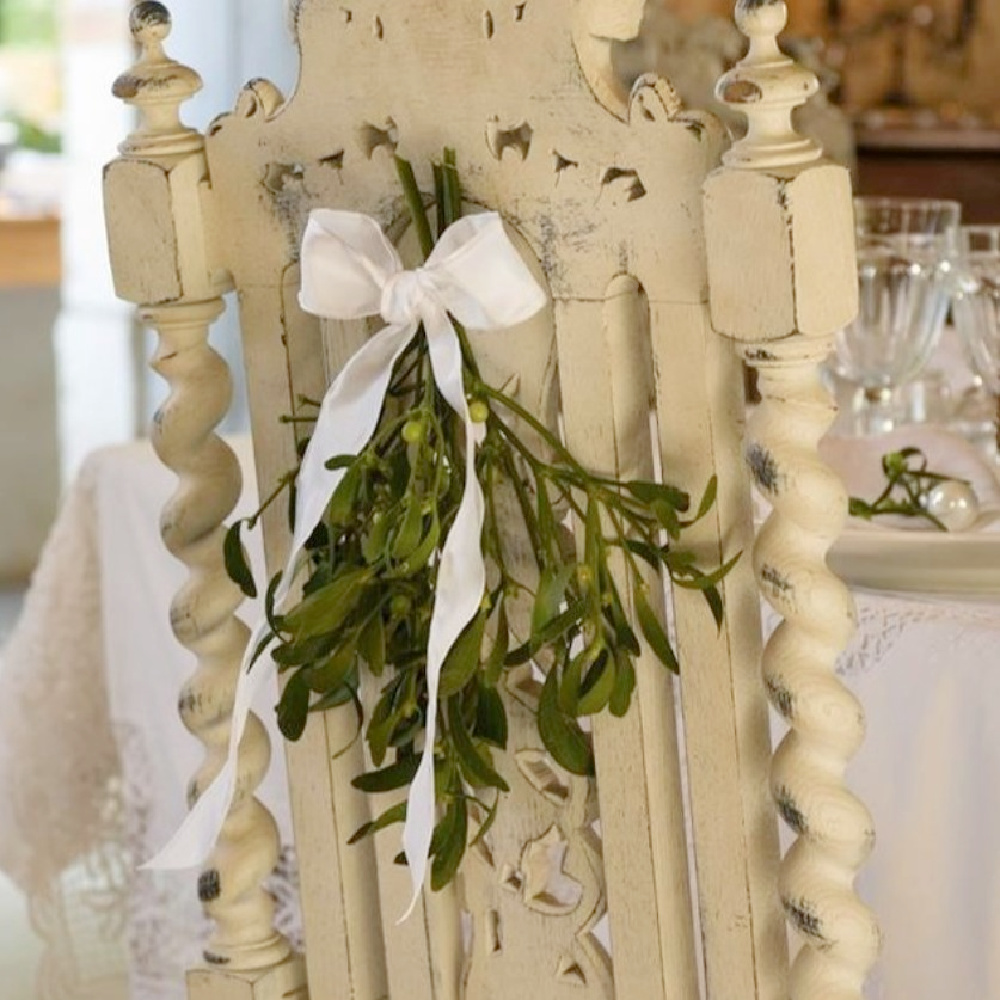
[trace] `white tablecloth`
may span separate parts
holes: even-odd
[[[54,945],[43,996],[60,1000],[124,996],[113,983],[115,938],[126,926],[132,1000],[181,1000],[183,968],[197,957],[201,920],[190,874],[134,874],[134,862],[150,855],[181,820],[185,783],[200,760],[200,749],[175,717],[176,693],[193,664],[168,631],[166,609],[185,572],[159,545],[156,517],[173,484],[146,444],[94,454],[66,499],[0,672],[0,801],[11,805],[0,814],[0,866],[30,893],[37,911],[48,912],[47,931]],[[858,595],[860,631],[838,668],[867,708],[870,737],[850,770],[849,781],[873,810],[878,834],[877,854],[860,879],[861,892],[881,916],[887,945],[870,993],[896,1000],[1000,1000],[1000,674],[1000,607]],[[290,837],[280,753],[263,794]],[[296,931],[290,851],[275,885],[286,927]],[[248,443],[236,442],[242,465],[251,469]],[[267,702],[259,707],[269,723],[273,715]]]
[[[163,549],[158,530],[159,513],[176,480],[159,462],[147,442],[100,450],[89,458],[66,497],[26,599],[21,620],[0,659],[0,801],[10,805],[0,812],[0,866],[26,891],[49,945],[40,991],[45,1000],[182,1000],[184,970],[200,960],[200,942],[206,930],[191,873],[136,872],[136,865],[152,856],[178,826],[185,812],[185,787],[203,757],[199,743],[181,725],[175,706],[181,685],[194,669],[194,658],[176,643],[166,612],[187,571]],[[287,849],[271,888],[279,899],[279,917],[286,931],[298,936],[293,853]],[[278,752],[260,796],[276,814],[285,845],[292,841],[282,753]],[[232,441],[248,480],[237,512],[243,516],[256,508],[256,490],[249,439]],[[257,707],[279,748],[272,687]],[[254,538],[248,547],[258,568],[262,560]]]

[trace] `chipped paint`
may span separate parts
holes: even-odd
[[[807,817],[797,805],[790,789],[782,785],[774,792],[774,800],[780,815],[791,830],[798,835],[806,835],[808,831],[808,824]]]
[[[631,202],[641,199],[647,194],[646,189],[640,178],[637,170],[630,168],[624,168],[613,166],[606,169],[600,180],[603,188],[619,180],[626,180],[626,201]]]
[[[745,105],[759,103],[763,98],[763,91],[759,85],[749,80],[733,80],[725,84],[721,91],[720,97],[723,102],[727,104]]]
[[[746,461],[756,483],[762,490],[772,495],[777,493],[783,478],[778,464],[771,451],[764,445],[759,442],[753,442],[749,447],[746,454]]]
[[[792,718],[795,706],[795,697],[792,691],[772,675],[765,678],[765,684],[771,703],[786,721]]]
[[[830,946],[824,935],[822,922],[813,905],[807,900],[803,898],[783,900],[784,908],[789,920],[798,931],[811,939],[819,946]]]
[[[213,902],[221,896],[221,877],[218,869],[210,869],[200,873],[197,884],[197,892],[199,901],[203,903]]]
[[[765,566],[760,573],[761,580],[766,583],[777,593],[785,595],[793,593],[795,589],[794,585],[787,577],[774,567],[770,566]]]

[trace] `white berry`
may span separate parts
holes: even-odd
[[[979,505],[976,495],[971,486],[964,482],[951,480],[939,483],[928,492],[926,498],[926,511],[935,517],[950,531],[963,531],[972,527],[979,515]]]

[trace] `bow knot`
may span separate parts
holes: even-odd
[[[472,329],[498,329],[524,322],[539,311],[547,300],[507,237],[495,212],[461,218],[444,232],[423,267],[409,272],[374,219],[348,211],[318,210],[311,213],[302,244],[300,304],[305,311],[333,319],[352,321],[380,314],[388,325],[364,344],[346,364],[325,395],[312,436],[298,473],[296,516],[290,555],[274,600],[279,609],[289,595],[302,552],[344,474],[344,468],[327,469],[328,457],[359,454],[373,436],[397,360],[423,325],[437,389],[464,422],[466,437],[465,494],[439,556],[427,655],[428,702],[423,757],[410,789],[403,842],[415,891],[407,915],[414,909],[424,880],[435,821],[434,760],[439,679],[444,659],[457,637],[478,612],[486,581],[481,542],[485,503],[475,472],[475,450],[485,430],[470,418],[463,384],[461,346],[448,314]],[[238,750],[254,698],[271,676],[263,663],[251,670],[253,653],[267,634],[267,623],[262,621],[249,640],[235,695],[227,760],[168,845],[145,868],[186,868],[203,863],[217,840],[236,790]]]
[[[423,321],[429,309],[440,310],[433,277],[423,267],[415,270],[404,270],[391,275],[385,282],[381,294],[379,311],[382,318],[390,325],[405,325]]]

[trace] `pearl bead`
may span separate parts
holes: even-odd
[[[926,495],[926,510],[944,524],[949,531],[963,531],[972,527],[979,515],[979,504],[975,493],[969,484],[958,481],[945,481],[936,485]]]

